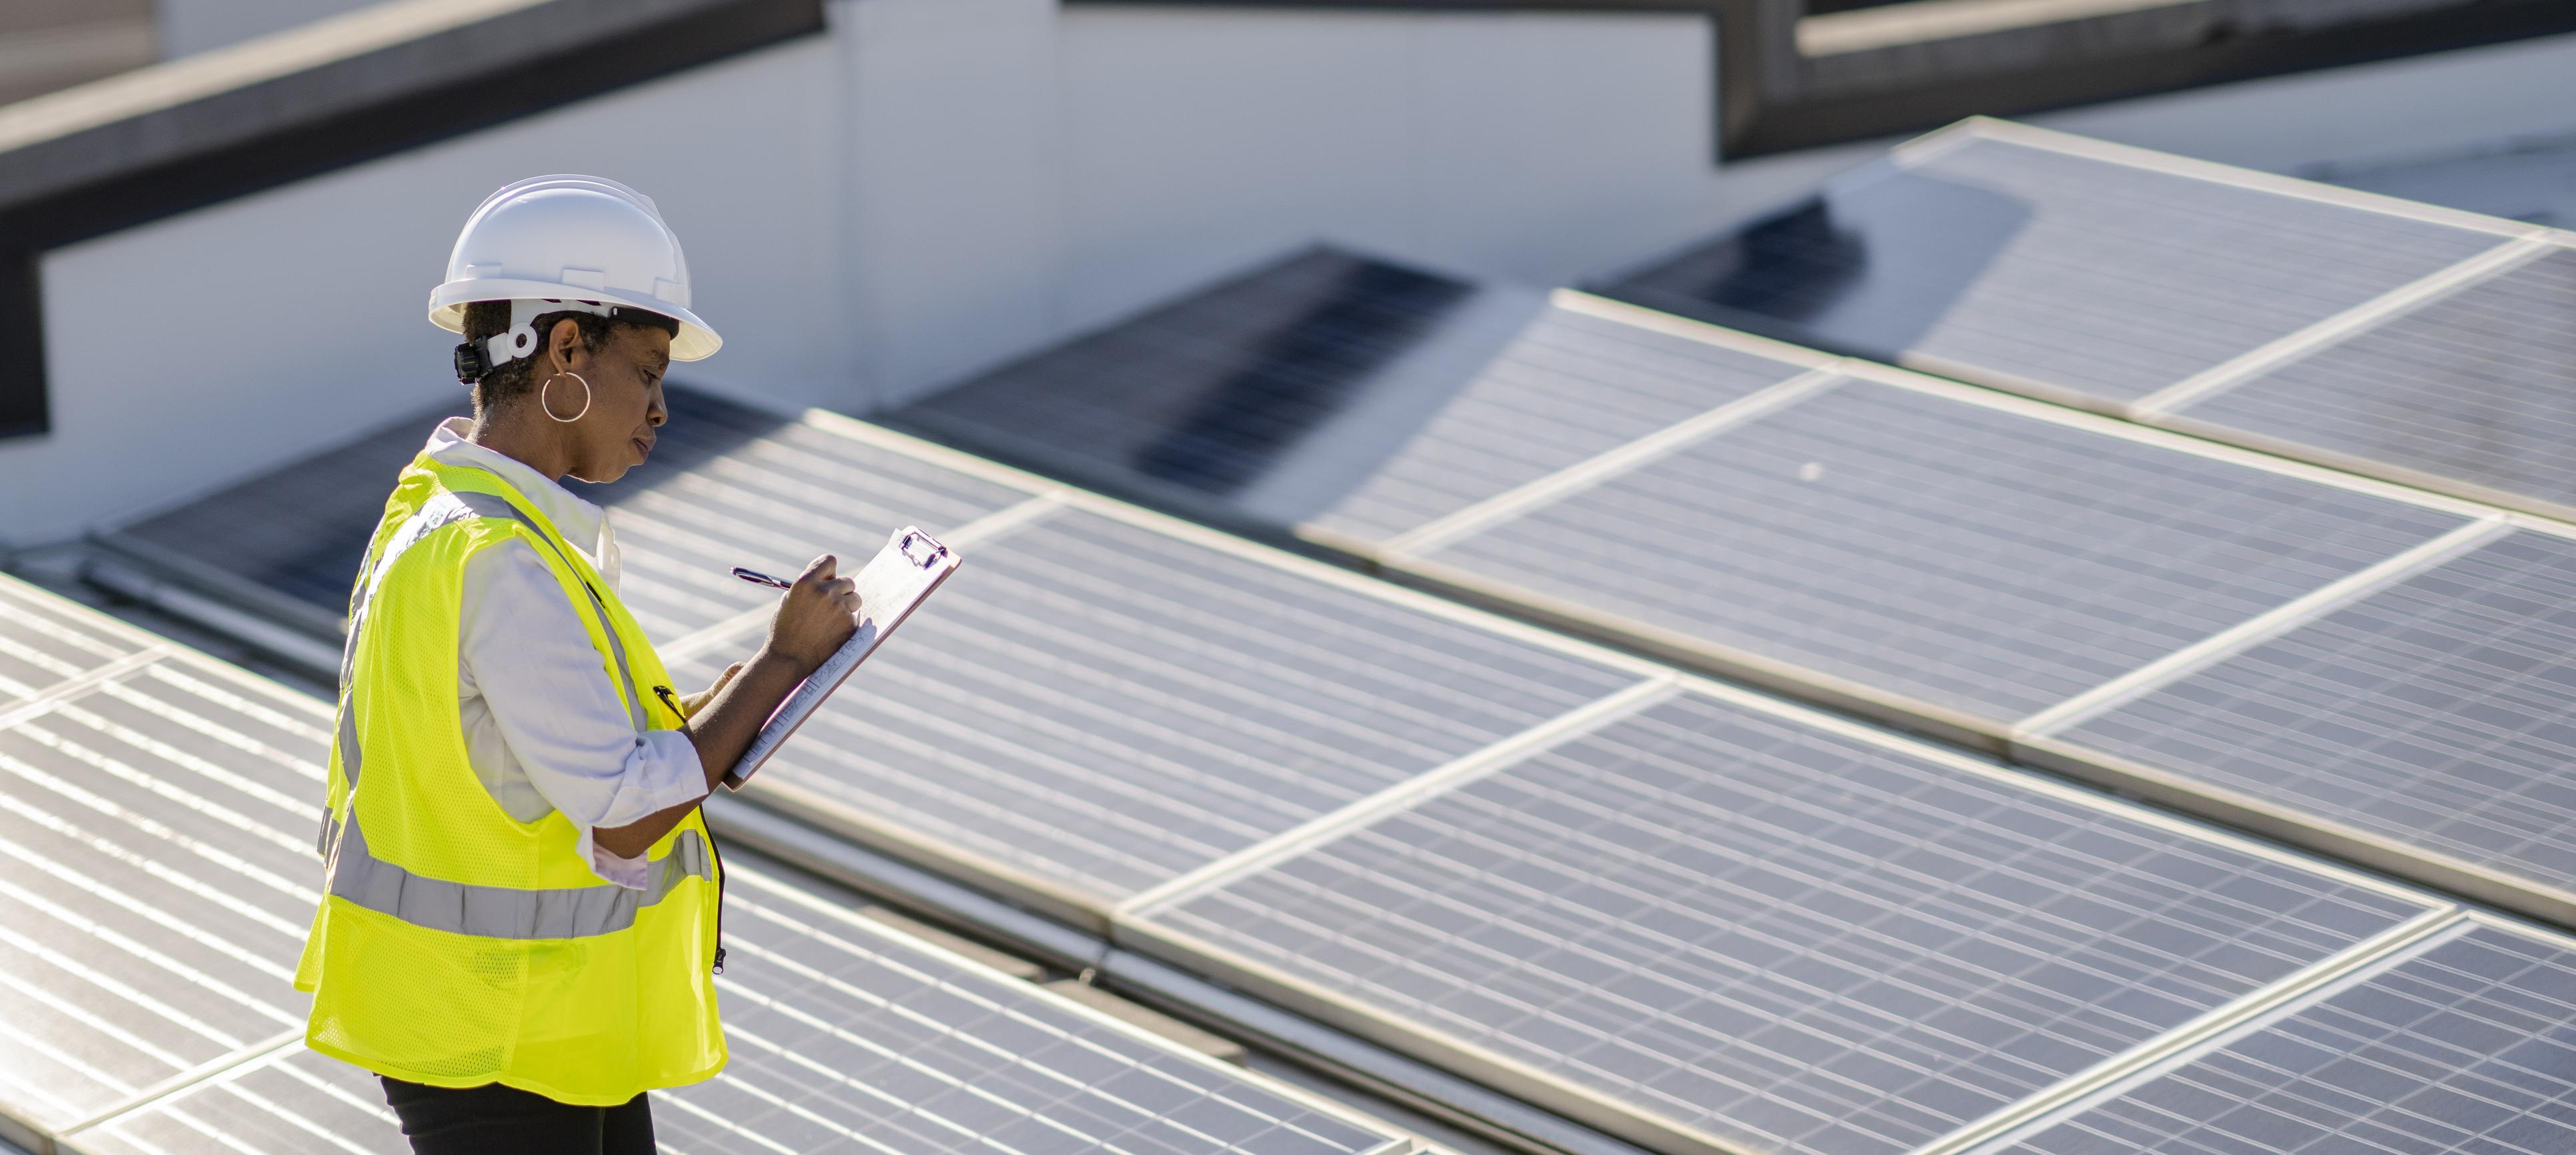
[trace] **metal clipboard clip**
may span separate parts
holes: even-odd
[[[904,557],[918,568],[928,569],[949,552],[947,548],[925,533],[915,529],[904,534],[897,547]],[[927,546],[926,552],[916,553],[916,545]]]

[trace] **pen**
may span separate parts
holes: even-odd
[[[742,567],[731,568],[732,575],[744,581],[784,590],[793,588],[792,582]]]

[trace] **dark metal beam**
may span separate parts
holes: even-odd
[[[2262,8],[2217,0],[2197,6],[2188,37],[2157,40],[2105,35],[2093,26],[2117,16],[1965,36],[1945,44],[2024,41],[2000,57],[2027,57],[2032,38],[2068,30],[2070,49],[2049,49],[2046,64],[1932,72],[1891,66],[1837,70],[1883,73],[1883,85],[1816,85],[1817,63],[1796,50],[1797,23],[1806,13],[1806,0],[1063,0],[1070,5],[1357,9],[1420,11],[1696,12],[1710,17],[1717,37],[1716,154],[1725,160],[1929,129],[1971,115],[2010,115],[2576,31],[2576,4],[2565,0],[2427,0],[2415,10],[2323,23],[2250,22],[2235,13]]]

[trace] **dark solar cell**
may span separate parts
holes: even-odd
[[[1040,877],[1112,899],[1150,886],[1639,681],[1641,676],[1292,571],[1087,513],[1064,511],[966,551],[964,567],[761,774],[849,804],[858,811]],[[713,677],[722,651],[684,671],[692,681]],[[755,623],[734,650],[757,644]]]
[[[2576,541],[2518,531],[2059,731],[2056,740],[2236,791],[2424,849],[2576,893],[2576,652]]]
[[[1525,590],[1994,720],[2014,721],[2459,526],[2460,516],[1889,385],[1851,380],[1437,551],[1427,558],[1515,591]]]
[[[2462,482],[2564,509],[2576,506],[2576,252],[2560,249],[2449,294],[2259,377],[2207,395],[2176,411],[2190,421]]]
[[[1679,696],[1430,797],[1278,863],[1146,909],[1143,917],[1421,1030],[1449,1036],[1649,1115],[1752,1149],[1864,1155],[1905,1152],[2416,915],[2423,905],[2161,825],[1936,761],[1908,745],[1874,742],[1713,699]]]
[[[1346,254],[1320,250],[1291,259],[980,378],[893,414],[891,419],[1037,464],[1089,484],[1212,509],[1229,518],[1279,527],[1306,524],[1363,540],[1383,540],[1797,374],[1822,358],[1790,363],[1552,305],[1535,292],[1469,286]]]
[[[49,1132],[128,1102],[161,1081],[302,1029],[306,1000],[288,984],[319,895],[315,839],[330,718],[315,703],[186,661],[167,658],[0,730],[0,925],[0,982],[8,990],[0,1037],[0,1112]]]
[[[658,1146],[673,1154],[1019,1152],[1028,1155],[1359,1155],[1401,1143],[1397,1135],[1329,1114],[1215,1065],[1092,1019],[1025,984],[969,968],[851,914],[846,898],[799,884],[745,854],[731,876],[726,923],[730,965],[718,981],[732,1057],[726,1072],[711,1082],[653,1094]],[[226,1150],[294,1155],[407,1150],[372,1075],[292,1045],[144,1107],[80,1131],[69,1146],[88,1155],[131,1155]]]
[[[115,627],[102,616],[80,610],[61,599],[0,576],[0,711],[71,679],[98,670],[145,648],[130,632]]]
[[[1627,300],[1883,359],[1934,357],[1935,368],[2006,386],[2025,381],[2110,401],[2132,401],[2503,243],[2499,235],[2067,154],[1997,139],[1976,139],[1908,165],[1886,160],[1833,182],[1815,201],[1633,276],[1607,290]]]
[[[2004,1149],[2024,1155],[2371,1155],[2406,1152],[2494,1155],[2559,1155],[2576,1150],[2576,949],[2560,938],[2482,924],[2410,955],[2260,1028]]]

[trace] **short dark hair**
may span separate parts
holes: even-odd
[[[530,322],[540,341],[539,352],[558,321],[570,319],[578,325],[583,347],[594,354],[606,346],[618,330],[629,328],[654,328],[676,337],[679,325],[676,319],[644,310],[620,307],[613,318],[572,309],[539,315]],[[474,384],[474,404],[478,411],[491,409],[516,400],[534,391],[535,354],[493,368]],[[501,335],[510,328],[511,301],[476,301],[465,305],[464,338],[470,343]]]

